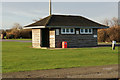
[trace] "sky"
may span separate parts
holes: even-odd
[[[2,2],[1,4],[0,2],[0,6],[2,5],[2,7],[0,7],[0,10],[2,9],[2,12],[1,11],[0,13],[2,13],[2,17],[2,21],[0,21],[0,24],[2,24],[2,29],[9,29],[13,27],[14,23],[18,23],[23,26],[27,25],[34,22],[33,20],[38,20],[39,18],[43,18],[49,15],[49,3],[47,2]],[[82,16],[97,22],[102,23],[103,23],[104,19],[111,19],[113,17],[118,17],[118,3],[116,2],[52,2],[52,14],[67,15],[77,15]],[[1,19],[1,15],[0,17]]]

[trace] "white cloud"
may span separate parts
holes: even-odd
[[[28,11],[16,9],[6,9],[4,12],[4,13],[9,14],[17,15],[17,16],[30,17],[40,17],[40,14],[47,14],[49,12],[45,11],[47,12],[43,11],[37,10],[28,10]],[[3,15],[4,15],[4,14],[3,13]]]
[[[11,14],[19,16],[23,16],[27,17],[36,16],[36,15],[28,12],[20,11],[8,11],[10,10],[6,11]]]

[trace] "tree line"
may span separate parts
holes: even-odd
[[[110,42],[114,40],[118,42],[120,41],[120,25],[117,23],[119,23],[118,18],[113,17],[113,18],[109,20],[107,19],[104,20],[104,23],[108,26],[110,26],[110,28],[104,29],[99,29],[98,32],[98,42]]]
[[[19,23],[15,23],[11,29],[6,30],[2,30],[2,34],[4,35],[4,38],[9,39],[18,39],[23,38],[26,39],[24,38],[28,39],[32,38],[32,30],[30,28],[29,30],[25,29],[27,30],[23,29],[23,28]]]

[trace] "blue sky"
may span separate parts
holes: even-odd
[[[3,2],[2,5],[2,23],[0,20],[0,24],[2,24],[2,28],[4,29],[8,29],[12,27],[14,23],[20,23],[22,26],[32,23],[34,19],[44,18],[45,17],[49,15],[49,3],[47,2]],[[109,19],[113,17],[118,17],[118,3],[116,2],[53,2],[52,5],[52,13],[55,14],[61,14],[74,15],[78,15],[86,17],[95,21],[98,22],[102,23],[105,18],[108,18]]]

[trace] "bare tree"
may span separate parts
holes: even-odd
[[[118,27],[118,18],[114,17],[113,16],[111,23],[112,26],[117,27]]]
[[[18,23],[14,23],[13,28],[11,29],[15,29],[19,30],[23,29],[21,25]]]
[[[109,26],[109,20],[107,18],[102,22],[107,26]]]
[[[118,27],[118,18],[114,17],[112,19],[108,19],[106,18],[103,23],[107,26],[114,27]]]

